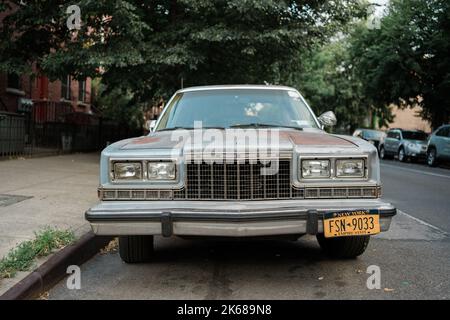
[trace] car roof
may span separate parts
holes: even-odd
[[[382,132],[384,131],[375,129],[363,128],[358,128],[354,130],[357,131],[357,130],[364,131],[371,131],[378,132]]]
[[[232,89],[249,89],[272,90],[296,91],[298,91],[294,88],[286,86],[274,85],[250,85],[246,84],[248,85],[221,85],[201,86],[197,86],[185,88],[179,90],[176,92],[180,93],[196,91],[221,90]]]
[[[394,131],[409,132],[415,132],[426,133],[422,130],[412,129],[406,129],[396,128],[392,128],[387,131]]]

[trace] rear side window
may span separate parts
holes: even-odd
[[[444,127],[440,129],[436,134],[436,136],[445,137],[449,137],[450,135],[450,127]]]
[[[387,137],[390,138],[395,138],[396,137],[395,132],[391,131],[390,130],[387,134]]]

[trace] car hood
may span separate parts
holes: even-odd
[[[182,149],[186,152],[192,149],[202,149],[211,143],[209,140],[203,141],[194,137],[194,131],[190,130],[178,130],[176,131],[164,131],[154,132],[146,136],[126,140],[118,146],[118,149],[123,150],[156,149],[174,149],[172,148]],[[278,143],[280,150],[291,150],[297,147],[306,147],[310,148],[314,147],[321,148],[337,147],[348,148],[357,148],[358,146],[351,137],[338,136],[318,130],[308,131],[302,131],[291,129],[279,130],[278,139]],[[267,136],[270,138],[271,132],[269,128]],[[215,132],[223,132],[223,130],[218,130]],[[267,144],[271,144],[269,138]],[[262,146],[261,141],[258,146]]]

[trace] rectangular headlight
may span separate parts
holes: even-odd
[[[114,173],[114,179],[117,180],[138,180],[142,179],[142,163],[138,162],[115,162],[113,167]]]
[[[148,179],[151,180],[174,180],[176,177],[176,172],[175,163],[173,162],[149,162],[148,165]]]
[[[363,159],[348,159],[344,160],[336,160],[336,177],[362,178],[365,174],[365,170],[364,161]]]
[[[330,173],[330,160],[326,160],[320,159],[322,160],[302,160],[301,163],[301,174],[302,178],[308,179],[321,178],[329,178],[331,174]]]

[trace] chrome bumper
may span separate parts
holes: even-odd
[[[377,209],[380,215],[381,231],[388,231],[391,220],[396,213],[396,209],[390,204],[377,199],[346,199],[344,200],[302,200],[248,201],[235,202],[223,201],[105,201],[87,211],[85,215],[91,226],[94,233],[98,235],[161,235],[166,236],[179,235],[244,237],[249,236],[261,236],[295,234],[314,234],[323,232],[323,224],[322,220],[324,212],[364,209]]]

